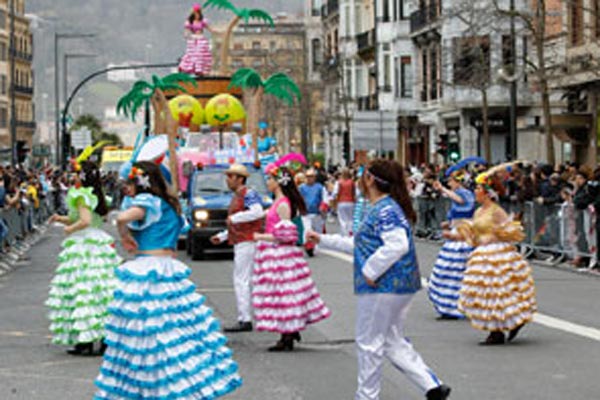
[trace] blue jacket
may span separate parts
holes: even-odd
[[[411,294],[417,292],[421,287],[420,273],[410,225],[399,205],[388,195],[371,206],[366,217],[361,224],[355,237],[354,256],[354,285],[356,294],[388,293],[399,294]],[[377,281],[377,287],[371,287],[366,282],[362,270],[366,262],[384,243],[381,237],[382,234],[399,228],[405,229],[409,243],[409,251],[389,268]]]

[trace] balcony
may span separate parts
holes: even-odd
[[[14,89],[15,93],[25,95],[32,96],[34,92],[34,88],[33,87],[17,85],[14,85]]]
[[[358,54],[363,58],[374,57],[375,51],[375,31],[373,28],[372,30],[358,34],[356,37],[358,50]]]
[[[415,33],[432,24],[438,21],[440,17],[439,6],[435,0],[429,5],[425,7],[421,8],[410,15],[410,29],[411,33]]]
[[[369,96],[358,97],[357,100],[357,106],[359,111],[369,111],[378,110],[378,96],[374,94],[373,94]]]
[[[19,51],[14,48],[10,48],[9,51],[10,56],[12,56],[19,60],[27,62],[32,62],[33,58],[33,54],[20,51]]]
[[[17,128],[18,127],[34,130],[35,130],[37,125],[35,121],[25,121],[17,120],[15,123]]]

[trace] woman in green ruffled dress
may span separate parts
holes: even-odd
[[[84,354],[93,355],[97,349],[101,354],[105,347],[103,341],[105,334],[105,321],[108,315],[107,307],[112,299],[115,285],[114,269],[120,264],[121,260],[114,247],[114,239],[101,229],[104,217],[108,211],[101,185],[100,172],[93,163],[86,161],[75,168],[80,170],[73,177],[73,185],[67,193],[68,216],[53,215],[49,221],[65,224],[64,231],[68,236],[62,243],[62,250],[58,257],[59,265],[50,286],[50,292],[46,305],[50,308],[49,317],[51,321],[52,343],[74,347],[68,353],[76,355]]]

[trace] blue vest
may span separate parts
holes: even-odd
[[[361,224],[355,237],[354,264],[354,280],[355,294],[391,293],[396,294],[411,294],[417,292],[421,287],[421,280],[411,228],[409,223],[399,205],[391,197],[387,196],[371,206],[366,217]],[[373,288],[367,284],[362,273],[362,269],[368,259],[384,244],[381,234],[399,228],[406,229],[409,245],[409,251],[400,259],[393,264],[377,281],[377,287]]]

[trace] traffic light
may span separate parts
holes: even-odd
[[[450,142],[448,146],[448,157],[450,161],[455,162],[456,162],[461,158],[459,144],[458,142]]]
[[[342,145],[343,159],[348,163],[349,163],[351,159],[350,154],[350,135],[348,131],[344,131],[343,134],[343,141]]]
[[[436,152],[439,154],[446,160],[448,155],[448,134],[440,134],[439,136],[439,140],[435,143],[436,145]]]
[[[17,159],[18,163],[20,164],[24,163],[30,150],[27,146],[26,148],[27,142],[25,141],[17,141],[16,145]]]

